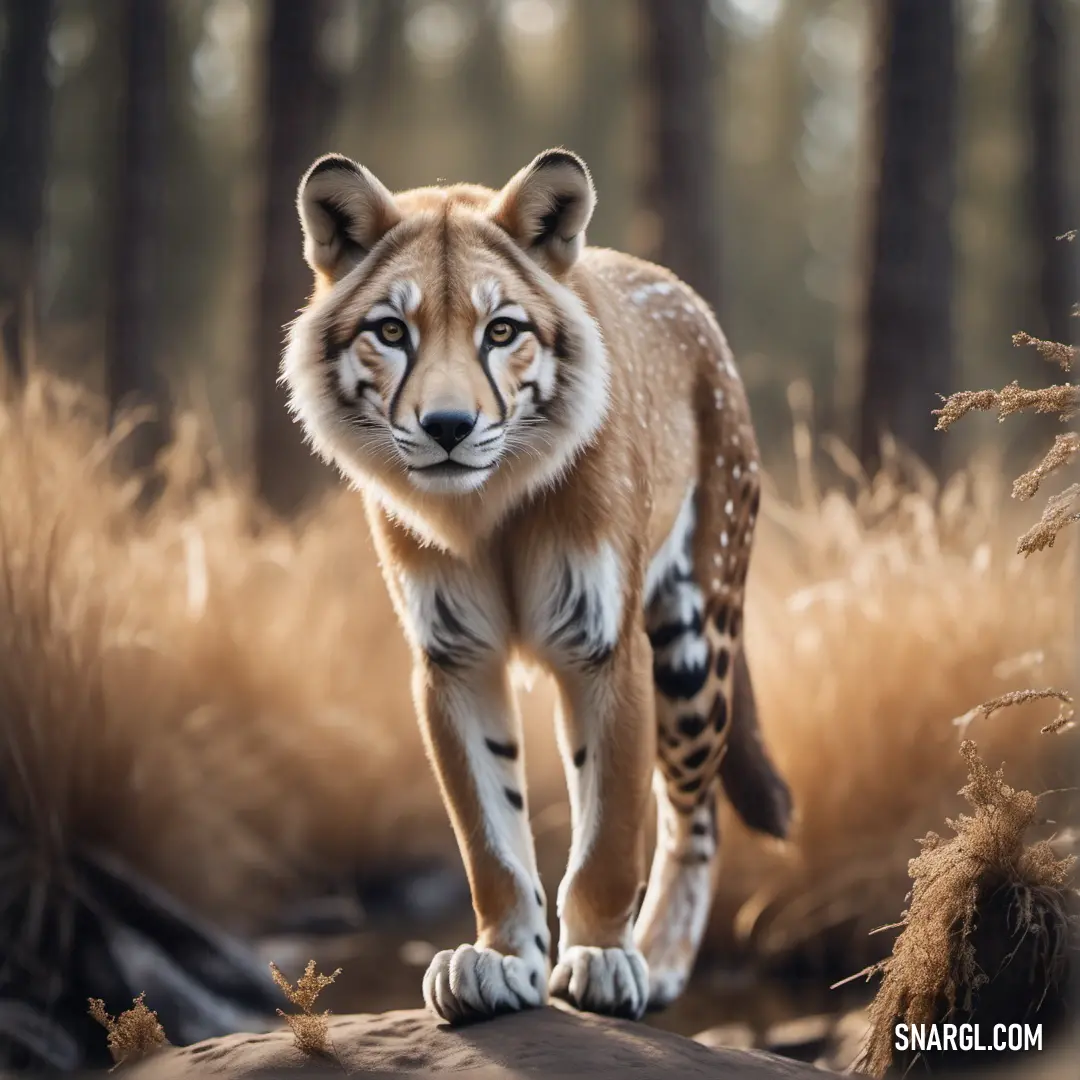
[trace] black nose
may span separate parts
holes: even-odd
[[[423,430],[449,453],[471,433],[475,425],[474,417],[465,413],[454,411],[427,413],[420,421]]]

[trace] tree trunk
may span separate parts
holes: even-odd
[[[0,61],[0,356],[16,380],[21,382],[26,375],[27,343],[34,335],[32,298],[38,238],[42,222],[48,145],[50,94],[46,68],[48,38],[52,20],[52,0],[9,0],[6,6],[8,35],[6,47]]]
[[[1080,291],[1076,278],[1076,247],[1054,238],[1080,225],[1071,215],[1066,145],[1065,58],[1068,41],[1068,28],[1060,0],[1029,0],[1028,110],[1031,129],[1031,167],[1029,183],[1029,217],[1037,276],[1037,323],[1031,330],[1032,334],[1066,343],[1074,329],[1069,313]]]
[[[256,321],[253,338],[254,465],[257,490],[272,508],[285,515],[296,511],[311,492],[322,470],[302,440],[302,432],[286,409],[287,396],[277,382],[285,325],[292,320],[311,289],[311,275],[302,258],[302,236],[294,201],[301,175],[318,155],[332,148],[325,145],[339,102],[339,85],[318,56],[318,37],[330,8],[326,0],[274,0],[270,7],[262,109],[264,126],[264,180]]]
[[[706,39],[708,0],[642,0],[643,64],[647,89],[648,128],[645,143],[651,149],[645,188],[646,205],[656,214],[659,233],[653,257],[692,285],[715,309],[719,304],[721,289],[720,229],[713,73]]]
[[[953,389],[953,251],[951,217],[955,185],[957,53],[955,10],[951,0],[883,0],[875,6],[877,53],[871,135],[875,182],[871,189],[867,277],[863,305],[860,349],[863,378],[858,452],[869,472],[879,465],[880,438],[888,432],[940,474],[943,465],[943,445],[930,414],[939,402],[937,396]]]
[[[161,302],[165,286],[164,203],[167,196],[167,94],[168,27],[167,0],[124,0],[120,22],[123,75],[118,163],[112,210],[112,267],[107,308],[105,382],[112,418],[133,407],[150,409],[150,418],[135,429],[125,444],[125,463],[137,469],[148,469],[168,439],[169,393],[161,366]]]

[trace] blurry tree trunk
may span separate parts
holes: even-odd
[[[653,257],[688,282],[715,308],[719,305],[721,286],[718,179],[712,66],[706,38],[707,0],[642,0],[642,31],[649,126],[645,142],[650,154],[645,191],[646,204],[655,214],[660,231]]]
[[[874,175],[869,194],[868,253],[861,318],[860,363],[863,379],[860,413],[859,454],[871,472],[879,463],[880,438],[887,433],[918,454],[931,469],[941,472],[943,443],[930,415],[941,395],[953,389],[953,245],[951,235],[956,134],[957,66],[956,18],[952,0],[883,0],[874,6],[877,55],[870,126]]]
[[[48,146],[50,94],[46,68],[48,39],[52,18],[52,0],[9,0],[5,8],[8,33],[6,47],[0,59],[0,353],[14,379],[20,381],[26,376],[26,345],[33,336],[33,289],[38,237],[42,223]]]
[[[482,123],[470,125],[472,177],[475,181],[495,187],[501,186],[520,166],[508,159],[504,140],[492,138],[492,132],[507,130],[518,114],[515,98],[515,87],[511,77],[509,61],[499,27],[500,5],[489,1],[476,6],[477,25],[463,64],[463,98],[466,115],[481,118]]]
[[[1080,225],[1071,209],[1066,146],[1065,59],[1069,36],[1061,0],[1029,0],[1028,110],[1031,130],[1029,188],[1029,217],[1037,276],[1037,323],[1032,332],[1055,341],[1068,341],[1073,331],[1068,314],[1080,291],[1076,278],[1076,246],[1054,238]]]
[[[576,36],[576,71],[566,73],[574,89],[574,102],[558,142],[585,158],[600,196],[588,236],[591,242],[635,249],[632,222],[641,212],[641,191],[624,192],[625,161],[638,144],[635,95],[627,93],[625,41],[629,40],[635,24],[640,22],[636,5],[630,4],[613,8],[606,4],[580,3],[572,6],[569,34]]]
[[[160,365],[162,361],[161,308],[165,283],[164,204],[167,198],[167,124],[168,0],[122,0],[119,23],[123,70],[119,130],[119,151],[112,208],[112,261],[107,309],[105,374],[106,390],[113,419],[121,412],[134,407],[150,409],[149,420],[140,423],[125,442],[125,462],[136,469],[148,468],[168,439],[169,391]]]
[[[283,326],[292,320],[311,290],[311,275],[302,258],[302,237],[295,204],[297,188],[302,175],[316,157],[332,148],[325,145],[339,104],[340,85],[319,56],[318,39],[331,8],[327,0],[275,0],[269,7],[269,25],[263,89],[263,201],[260,220],[261,242],[253,348],[254,464],[257,491],[274,509],[283,514],[293,513],[304,501],[320,472],[318,463],[303,442],[301,429],[286,410],[287,394],[276,384],[284,337]]]

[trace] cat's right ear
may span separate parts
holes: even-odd
[[[298,190],[297,204],[304,235],[304,257],[311,269],[333,283],[348,273],[401,218],[401,213],[388,189],[365,167],[342,155],[330,154],[317,160],[303,177]]]

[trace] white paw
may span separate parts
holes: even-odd
[[[546,999],[544,980],[546,969],[516,956],[503,954],[491,949],[465,944],[454,950],[442,950],[433,959],[424,977],[423,992],[426,1005],[442,1019],[452,1024],[460,1024],[543,1005]]]
[[[648,1005],[650,1010],[659,1010],[667,1007],[680,997],[684,990],[688,980],[686,972],[681,969],[667,969],[650,966],[649,971],[649,998]]]
[[[649,998],[649,969],[643,955],[636,950],[579,946],[571,946],[565,950],[550,979],[549,988],[552,995],[563,998],[580,1010],[637,1020],[644,1014]]]

